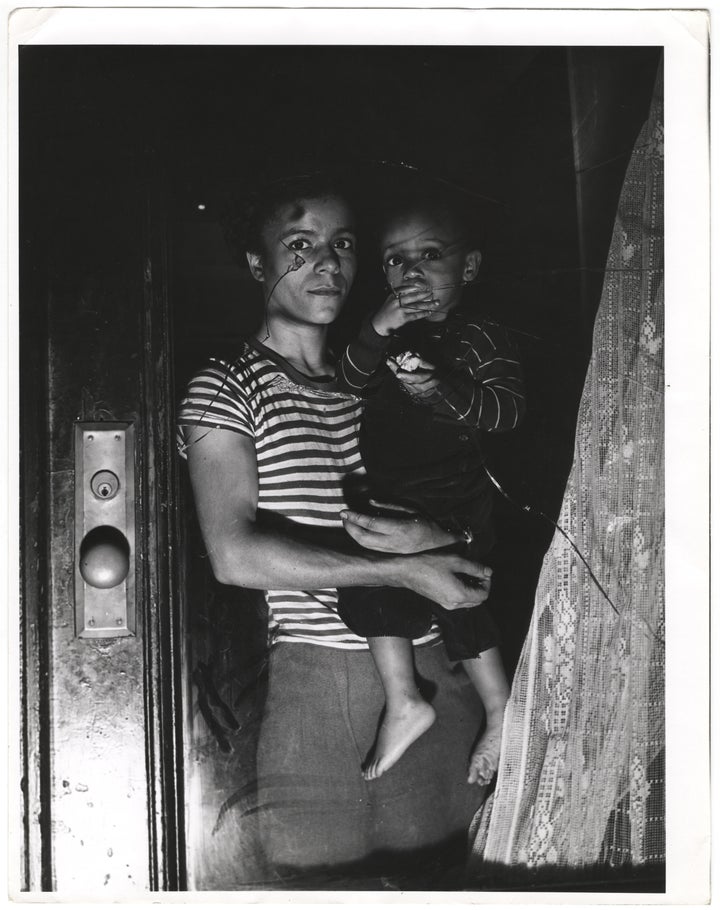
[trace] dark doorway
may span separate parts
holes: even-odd
[[[528,380],[529,417],[518,432],[493,440],[492,466],[509,498],[497,497],[501,543],[496,554],[504,658],[512,672],[525,636],[542,558],[552,534],[572,456],[576,407],[584,376],[605,257],[625,164],[645,115],[658,58],[656,50],[614,49],[571,53],[562,48],[322,48],[215,50],[197,56],[177,100],[176,122],[196,124],[182,134],[186,155],[172,160],[172,278],[177,396],[191,374],[209,358],[231,352],[262,317],[260,292],[223,228],[224,215],[262,178],[331,162],[403,161],[463,186],[486,199],[488,227],[482,277],[475,291],[478,308],[514,331]],[[201,792],[195,811],[196,879],[199,887],[251,887],[267,877],[254,832],[253,747],[262,707],[265,615],[260,599],[213,583],[197,529],[188,531],[188,631],[196,702],[190,742]],[[578,151],[573,142],[573,119],[585,100],[577,93],[593,72],[602,74],[604,101],[603,155],[612,161],[596,175],[594,214],[580,243]],[[336,328],[337,345],[347,340],[363,314],[383,297],[383,284],[378,266],[367,254],[344,316]],[[300,92],[287,90],[301,72],[305,85],[321,85],[328,115],[310,114]],[[619,97],[618,74],[631,69],[636,77],[634,98]],[[243,96],[243,114],[233,113],[230,99]],[[193,98],[210,99],[199,116]],[[242,88],[251,82],[263,88],[247,95]],[[185,515],[193,512],[186,488]],[[208,81],[222,90],[205,94]],[[330,70],[335,77],[328,85],[322,75]],[[518,507],[532,505],[532,515]],[[414,74],[404,82],[398,73]]]

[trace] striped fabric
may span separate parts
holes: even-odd
[[[479,323],[471,321],[455,323],[451,321],[446,344],[455,347],[457,368],[446,376],[444,384],[439,391],[441,399],[436,406],[437,413],[462,423],[489,432],[505,431],[515,429],[524,415],[525,405],[523,376],[517,354],[505,329],[485,321]]]
[[[339,366],[339,375],[343,388],[360,395],[371,394],[381,378],[389,374],[384,362],[387,355],[395,356],[405,350],[421,354],[437,367],[438,383],[434,391],[419,398],[425,406],[432,407],[435,417],[487,432],[501,432],[517,428],[525,412],[524,382],[517,352],[506,329],[487,320],[473,320],[465,311],[452,311],[443,323],[424,322],[412,323],[390,336],[379,336],[368,319],[364,322],[358,336],[347,346]]]
[[[335,390],[334,383],[314,382],[303,377],[286,362],[257,342],[245,345],[239,357],[231,363],[217,359],[193,378],[178,413],[178,446],[181,456],[186,457],[188,426],[235,431],[255,440],[259,483],[259,509],[274,512],[300,524],[342,529],[339,513],[346,506],[342,484],[348,474],[364,474],[358,443],[361,403],[356,396]],[[336,614],[337,594],[335,588],[309,591],[270,590],[266,594],[270,616],[270,636],[273,641],[302,642],[347,649],[367,648],[366,640],[352,633]],[[438,637],[435,631],[420,641],[428,641]]]

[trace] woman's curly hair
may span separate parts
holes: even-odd
[[[332,197],[344,199],[353,210],[355,193],[347,173],[340,169],[285,177],[268,183],[231,204],[221,221],[226,241],[240,261],[244,262],[246,252],[263,252],[263,230],[280,208],[305,200]]]

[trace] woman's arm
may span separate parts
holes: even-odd
[[[360,585],[408,587],[452,610],[481,603],[488,597],[490,573],[485,567],[456,555],[430,552],[404,556],[369,551],[352,553],[295,539],[292,534],[264,528],[257,521],[258,481],[254,442],[249,438],[233,431],[216,429],[208,433],[200,428],[188,427],[189,443],[187,451],[190,474],[201,529],[215,576],[221,583],[260,589],[274,588],[299,590]],[[471,577],[473,583],[467,584],[456,573]]]

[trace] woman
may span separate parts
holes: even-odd
[[[341,193],[321,180],[306,178],[274,186],[257,208],[248,235],[248,260],[253,277],[263,285],[266,321],[233,362],[215,361],[192,380],[179,415],[181,451],[187,458],[202,532],[216,577],[221,583],[265,589],[269,607],[271,648],[269,688],[258,753],[258,808],[264,849],[273,868],[284,877],[322,873],[361,875],[388,873],[447,849],[462,849],[468,824],[484,793],[466,783],[466,759],[482,725],[482,708],[466,676],[452,672],[435,628],[417,642],[417,671],[441,718],[420,744],[378,781],[364,781],[360,766],[374,739],[384,696],[364,639],[353,634],[336,615],[337,586],[404,586],[452,610],[480,603],[487,598],[490,570],[441,549],[459,538],[418,517],[364,519],[341,523],[349,488],[363,473],[358,448],[360,401],[335,389],[334,365],[327,349],[327,329],[340,313],[356,273],[356,240],[352,212]]]

